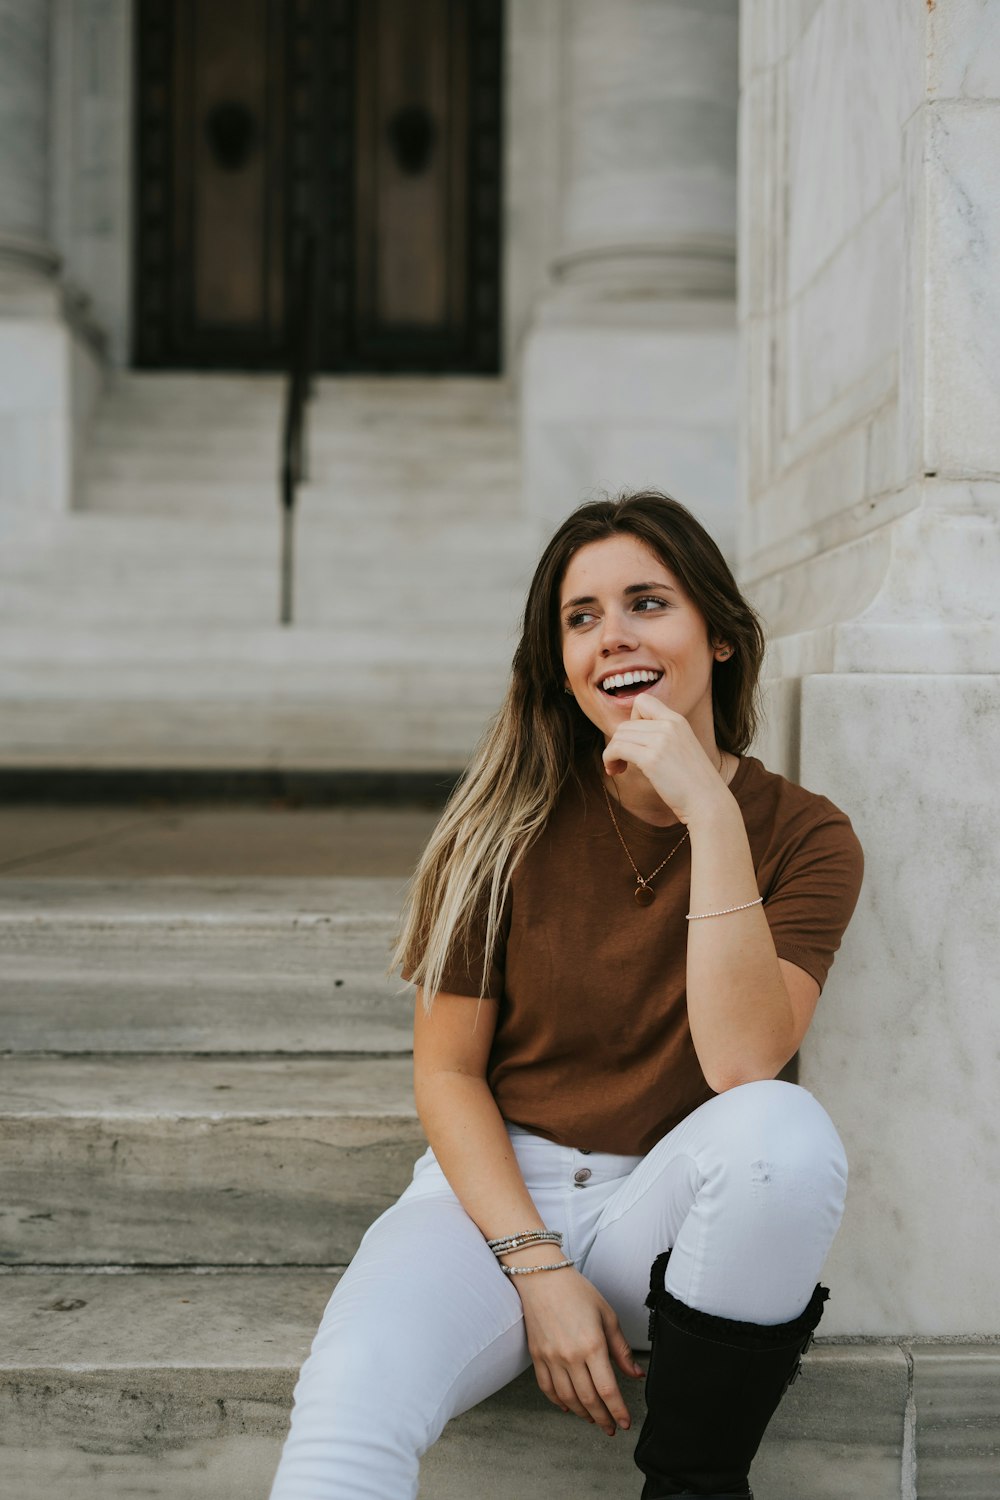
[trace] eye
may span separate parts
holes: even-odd
[[[569,628],[573,628],[589,616],[591,612],[587,611],[577,611],[570,615],[567,619],[566,623]]]
[[[637,609],[639,605],[649,603],[662,606],[669,606],[670,601],[661,598],[653,595],[642,596],[635,601],[635,606]]]

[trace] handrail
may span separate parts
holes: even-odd
[[[292,286],[287,326],[286,359],[287,376],[283,426],[280,490],[282,511],[280,624],[290,624],[292,617],[293,571],[293,522],[297,486],[307,475],[306,435],[305,430],[306,403],[312,392],[313,381],[315,270],[315,239],[312,231],[307,231],[303,238]]]

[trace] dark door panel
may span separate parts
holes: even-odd
[[[307,226],[315,232],[319,263],[313,320],[320,366],[329,370],[495,371],[499,366],[500,0],[138,0],[138,212],[135,357],[140,365],[279,368],[298,246]]]
[[[425,0],[417,7],[405,0],[373,0],[360,10],[357,80],[357,353],[376,357],[402,342],[418,353],[442,356],[462,341],[467,293],[466,281],[468,186],[468,51],[466,6],[453,0]]]
[[[137,351],[139,363],[158,365],[273,365],[280,357],[284,337],[287,219],[287,152],[288,6],[276,0],[144,0],[140,7],[139,60],[139,259],[137,283]]]

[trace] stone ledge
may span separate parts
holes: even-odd
[[[43,1500],[54,1483],[72,1481],[74,1500],[103,1500],[136,1492],[176,1500],[265,1500],[283,1440],[294,1380],[336,1278],[334,1271],[152,1274],[9,1273],[1,1279],[0,1408],[5,1412],[4,1472],[22,1500]],[[898,1500],[909,1367],[899,1347],[824,1345],[809,1353],[804,1376],[792,1387],[770,1429],[754,1469],[760,1495],[772,1500]],[[638,1494],[641,1482],[630,1455],[645,1410],[641,1384],[621,1382],[633,1417],[633,1429],[612,1441],[548,1406],[530,1368],[510,1385],[452,1422],[423,1462],[421,1495],[434,1500],[465,1500],[474,1474],[477,1497],[494,1500],[514,1494],[572,1500],[583,1495]]]
[[[313,1265],[347,1262],[366,1228],[403,1191],[426,1144],[412,1101],[412,1063],[408,1057],[244,1060],[166,1057],[145,1058],[8,1058],[2,1065],[4,1095],[0,1123],[0,1154],[3,1158],[0,1260],[22,1264],[285,1263],[293,1245],[297,1262]]]
[[[43,1271],[30,1268],[0,1274],[0,1407],[5,1479],[22,1500],[42,1500],[71,1481],[75,1500],[102,1500],[139,1493],[179,1500],[265,1500],[285,1432],[295,1378],[339,1273],[335,1268],[128,1272]],[[909,1500],[915,1491],[902,1477],[905,1426],[915,1435],[920,1500],[995,1500],[1000,1446],[1000,1344],[823,1340],[808,1355],[804,1372],[779,1409],[753,1469],[760,1500]],[[529,1369],[510,1385],[452,1422],[423,1462],[421,1494],[432,1500],[466,1500],[472,1473],[480,1500],[505,1500],[509,1494],[576,1500],[581,1495],[639,1494],[630,1452],[644,1412],[641,1384],[622,1383],[634,1421],[613,1443],[550,1409]]]
[[[5,981],[0,990],[0,1051],[11,1054],[249,1054],[408,1053],[412,1045],[413,992],[396,975],[386,976],[406,881],[402,878],[166,878],[151,879],[7,879],[0,886],[0,963]]]

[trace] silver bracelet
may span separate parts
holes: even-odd
[[[561,1246],[563,1238],[562,1231],[540,1230],[522,1231],[493,1239],[487,1240],[487,1244],[495,1254],[503,1253],[508,1249],[519,1248],[523,1245],[532,1243],[545,1242],[557,1243]]]
[[[707,917],[713,917],[748,908],[763,902],[764,897],[758,897],[756,900],[745,903],[716,912],[710,912],[698,914],[694,914],[690,913],[686,914],[686,920],[698,920]]]
[[[553,1237],[547,1237],[500,1247],[493,1252],[498,1259],[502,1256],[538,1246],[542,1244],[553,1244],[557,1250],[562,1251],[562,1245]]]
[[[500,1263],[500,1268],[506,1276],[530,1274],[535,1272],[572,1267],[575,1263],[575,1259],[567,1259],[561,1262],[548,1265],[533,1266],[520,1268],[510,1267]]]

